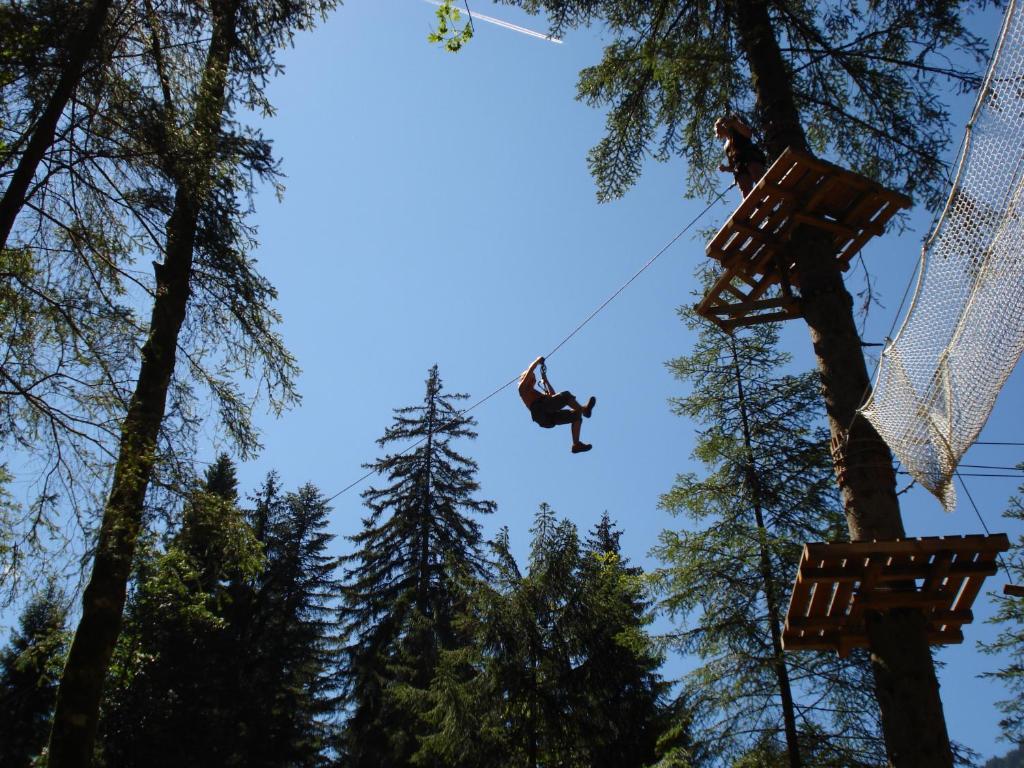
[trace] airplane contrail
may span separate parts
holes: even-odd
[[[562,44],[562,40],[551,36],[540,33],[518,25],[492,17],[474,11],[470,11],[466,9],[471,19],[477,19],[491,23],[501,27],[539,39],[546,40],[558,44]],[[435,0],[423,0],[433,6],[440,6],[443,4]]]

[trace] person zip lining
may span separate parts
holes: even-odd
[[[518,390],[521,398],[531,414],[532,420],[541,427],[546,429],[565,424],[571,425],[572,442],[571,453],[579,453],[591,450],[593,445],[581,442],[580,437],[582,417],[590,418],[597,399],[591,395],[585,407],[581,405],[570,391],[555,392],[548,380],[544,356],[535,359],[520,376]],[[540,389],[536,389],[537,381],[535,370],[539,365],[541,369]]]

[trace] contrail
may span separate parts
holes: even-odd
[[[469,11],[467,7],[466,11],[471,19],[476,19],[488,22],[504,28],[530,36],[535,38],[549,41],[561,45],[563,41],[557,38],[537,32],[521,26],[473,11]],[[423,0],[433,6],[440,6],[443,4],[435,0]]]

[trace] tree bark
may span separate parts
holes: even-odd
[[[66,60],[54,91],[35,125],[25,150],[18,162],[0,202],[0,251],[5,247],[16,219],[24,204],[33,178],[48,148],[53,144],[59,119],[80,81],[85,64],[94,51],[101,36],[112,0],[95,0],[88,12],[82,29],[72,37]]]
[[[91,764],[104,681],[121,627],[124,603],[142,517],[144,501],[153,470],[157,440],[166,410],[166,399],[175,365],[178,338],[187,311],[198,216],[211,184],[216,147],[226,102],[226,81],[239,0],[229,0],[223,3],[212,2],[213,32],[206,59],[194,124],[193,142],[199,162],[193,171],[186,159],[177,164],[175,205],[166,227],[167,239],[164,263],[157,269],[156,292],[148,337],[144,347],[136,386],[122,426],[120,445],[109,497],[105,506],[90,580],[84,592],[82,615],[71,646],[59,688],[49,749],[48,768],[82,768]]]
[[[829,236],[805,225],[795,230],[790,244],[800,281],[800,306],[812,338],[834,445],[844,446],[837,457],[837,469],[851,540],[890,539],[905,536],[895,486],[891,452],[867,420],[857,416],[857,410],[871,389],[853,313],[853,303],[834,261]],[[923,615],[915,611],[892,611],[884,613],[869,612],[867,619],[871,658],[889,763],[894,768],[952,768],[953,761]],[[740,42],[749,66],[768,153],[775,159],[788,147],[810,154],[792,92],[791,83],[764,0],[728,0]]]

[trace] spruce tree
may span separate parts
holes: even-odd
[[[503,766],[531,768],[542,765],[579,766],[646,766],[663,759],[663,765],[697,765],[689,738],[688,712],[668,700],[668,686],[657,672],[662,660],[646,631],[650,616],[640,571],[624,562],[618,544],[619,533],[606,516],[583,545],[574,526],[543,503],[535,516],[528,568],[523,574],[510,551],[507,529],[493,542],[494,572],[486,579],[466,584],[470,593],[458,625],[467,637],[467,646],[442,655],[423,710],[431,731],[423,738],[415,762],[420,765]]]
[[[231,585],[255,578],[263,564],[261,549],[237,504],[235,469],[223,454],[207,471],[203,487],[192,494],[183,513],[180,529],[173,533],[163,553],[150,537],[138,558],[134,589],[126,610],[125,627],[118,644],[103,709],[101,751],[105,765],[132,768],[190,765],[237,765],[235,738],[241,692],[235,687],[237,665],[243,662],[229,623],[234,600]]]
[[[1006,688],[1011,697],[996,703],[1004,717],[999,721],[1003,738],[1024,752],[1024,596],[1001,595],[997,597],[997,613],[988,621],[1002,628],[994,642],[979,644],[982,651],[991,654],[1006,654],[1010,661],[1001,670],[988,672],[982,676],[999,680]],[[1011,544],[1011,548],[1003,560],[1013,582],[1017,585],[1024,585],[1024,535]],[[1006,518],[1024,522],[1024,484],[1018,490],[1018,494],[1010,498],[1008,508],[1003,512]],[[1024,468],[1024,464],[1017,467]]]
[[[90,760],[105,675],[117,638],[146,499],[163,447],[196,426],[192,383],[205,387],[215,398],[222,424],[245,457],[259,446],[249,417],[253,400],[240,392],[234,377],[259,376],[261,390],[276,411],[295,402],[295,364],[274,327],[279,318],[271,306],[276,291],[255,270],[250,254],[255,235],[247,220],[257,181],[276,184],[279,170],[263,134],[236,121],[239,114],[273,111],[264,91],[271,76],[280,69],[275,54],[298,30],[310,28],[334,4],[329,0],[297,0],[279,3],[260,0],[216,0],[203,4],[145,5],[145,23],[138,37],[140,65],[122,83],[124,121],[109,121],[109,131],[151,162],[126,177],[123,195],[131,200],[131,225],[144,233],[159,257],[154,263],[154,287],[145,341],[139,349],[133,387],[119,414],[110,489],[103,506],[89,581],[83,593],[82,613],[61,682],[50,749],[50,768],[85,765]],[[178,363],[181,349],[187,350],[187,366]]]
[[[468,395],[444,393],[436,364],[429,370],[423,404],[396,409],[393,421],[377,443],[382,449],[394,443],[409,447],[367,465],[385,478],[385,486],[368,488],[362,495],[369,512],[359,533],[349,538],[356,550],[341,560],[345,566],[341,621],[345,633],[343,705],[348,716],[340,743],[341,763],[346,766],[406,766],[417,749],[420,713],[413,699],[395,694],[403,685],[422,690],[431,683],[440,652],[452,648],[457,639],[453,624],[456,611],[453,574],[481,575],[484,567],[477,515],[492,513],[495,503],[477,498],[476,463],[451,447],[454,440],[475,438],[474,421],[462,415],[456,405]]]
[[[946,189],[941,154],[949,143],[948,114],[937,94],[953,81],[967,91],[977,86],[986,51],[984,42],[966,30],[960,15],[987,5],[986,0],[950,0],[923,5],[896,0],[808,3],[797,0],[661,0],[644,4],[617,0],[511,0],[531,10],[545,9],[556,31],[600,19],[608,25],[610,39],[603,61],[580,75],[580,96],[594,104],[610,106],[607,135],[590,156],[601,200],[622,195],[640,174],[645,157],[652,152],[663,159],[679,154],[688,160],[691,193],[707,193],[721,184],[715,170],[722,155],[712,132],[715,119],[736,111],[745,115],[760,135],[769,163],[790,149],[810,155],[825,154],[883,184],[917,196],[934,210],[945,200]],[[853,302],[834,257],[833,235],[817,226],[799,225],[785,243],[799,283],[799,309],[811,336],[821,382],[850,539],[889,540],[905,537],[891,452],[869,422],[856,413],[871,387],[853,311]],[[867,613],[866,628],[888,759],[898,768],[951,768],[953,760],[923,614],[910,608]],[[949,63],[952,56],[975,63],[975,73]]]
[[[45,589],[30,600],[21,615],[18,628],[12,635],[8,646],[0,652],[0,764],[8,768],[28,768],[44,749],[49,732],[58,681],[69,639],[66,627],[67,610],[66,597],[52,580]]]
[[[730,336],[703,323],[693,353],[670,362],[674,375],[693,386],[689,394],[672,402],[675,412],[700,424],[694,456],[710,470],[707,476],[685,473],[662,499],[662,507],[691,521],[682,531],[664,531],[654,553],[665,563],[654,575],[668,613],[694,626],[670,633],[671,642],[682,652],[696,654],[702,662],[686,679],[687,692],[699,705],[709,732],[703,735],[717,754],[748,764],[757,754],[773,766],[882,765],[877,708],[870,696],[870,668],[863,652],[842,660],[825,653],[782,654],[781,636],[787,588],[793,580],[803,541],[830,541],[843,535],[844,515],[832,477],[827,433],[818,401],[818,387],[814,374],[785,374],[790,358],[777,350],[778,326],[762,325]]]
[[[224,660],[235,669],[237,764],[251,766],[321,766],[334,740],[340,643],[336,609],[340,591],[337,560],[326,553],[334,536],[325,532],[331,510],[320,491],[309,483],[293,493],[282,494],[276,474],[270,473],[256,496],[256,506],[248,517],[264,553],[264,564],[256,578],[232,586],[233,603],[229,616],[229,628],[236,661]]]

